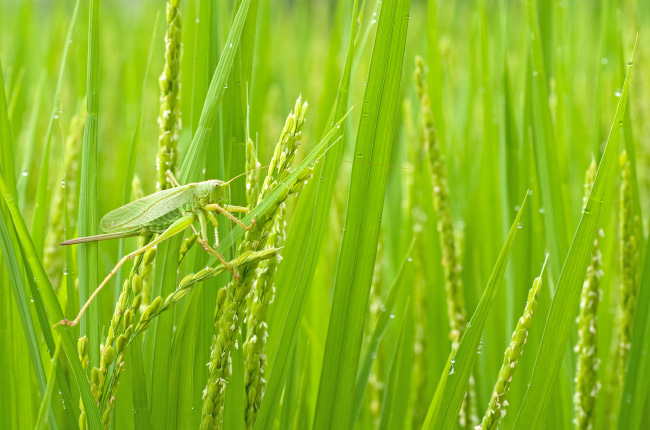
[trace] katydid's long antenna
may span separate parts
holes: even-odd
[[[253,172],[269,167],[269,165],[265,165],[258,168],[243,172],[241,174],[237,175],[226,182],[223,184],[229,184],[236,179],[249,173]]]

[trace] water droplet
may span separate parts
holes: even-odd
[[[538,72],[537,71],[533,71],[533,76],[536,77],[538,76]]]
[[[528,191],[527,189],[527,195],[529,195],[529,196],[533,194],[533,191],[529,189]]]
[[[545,209],[543,208],[539,208],[539,212],[540,214],[544,214],[545,213]]]
[[[471,321],[470,321],[466,323],[466,329],[472,328],[471,327]]]
[[[28,171],[24,170],[21,172],[22,177],[23,176],[24,177],[28,176]]]
[[[390,316],[391,319],[394,319],[395,317],[394,313],[393,315],[392,313]]]
[[[616,96],[614,97],[620,98],[622,94],[621,90],[619,89],[617,90],[616,90],[614,94]]]
[[[608,59],[606,58],[602,58],[601,60],[601,64],[603,65],[607,65],[608,63]]]
[[[58,119],[59,117],[58,113],[57,115],[56,113],[54,116],[54,119]]]
[[[483,346],[482,342],[480,342],[478,348],[477,353],[480,354],[482,353],[482,350]]]
[[[522,227],[522,223],[518,223],[518,224],[517,228],[521,229]]]
[[[61,187],[64,188],[66,187],[66,183],[65,180],[62,180],[61,183]]]
[[[454,366],[455,360],[452,360],[450,363],[449,371],[448,375],[452,375],[454,372]]]
[[[632,66],[633,65],[633,61],[628,61],[627,64],[628,66]]]
[[[517,213],[519,211],[521,207],[518,205],[514,207],[514,209]]]
[[[30,302],[34,303],[34,299],[32,298],[31,297]]]
[[[233,45],[231,42],[229,46],[230,46],[232,49]]]
[[[412,257],[408,257],[407,261],[411,262],[412,261]]]

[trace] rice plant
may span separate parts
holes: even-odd
[[[648,232],[650,169],[648,78],[650,7],[646,2],[615,0],[596,2],[381,0],[342,1],[178,0],[129,2],[0,0],[0,353],[0,429],[526,429],[643,429],[650,418],[647,407],[650,375],[650,258]]]

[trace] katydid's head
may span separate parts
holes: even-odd
[[[222,181],[218,180],[211,180],[209,184],[209,191],[210,201],[214,203],[218,203],[219,202],[224,201],[227,196],[226,192],[226,188],[228,188],[228,184]]]

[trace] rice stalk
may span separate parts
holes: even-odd
[[[268,331],[266,320],[268,308],[274,299],[275,291],[274,281],[277,268],[282,259],[279,254],[272,258],[267,260],[260,264],[259,273],[252,294],[252,302],[248,312],[246,321],[248,329],[243,348],[246,365],[244,376],[244,382],[246,389],[246,424],[248,428],[252,428],[260,406],[266,384],[265,374],[266,368],[266,359],[265,348]],[[285,230],[286,224],[286,206],[284,202],[278,209],[275,221],[267,242],[267,247],[280,248],[284,247],[286,236]]]
[[[620,204],[620,267],[621,272],[620,295],[620,329],[618,353],[619,357],[618,373],[619,385],[623,386],[625,373],[630,349],[634,315],[636,305],[637,291],[638,247],[635,229],[636,222],[632,194],[632,177],[630,164],[625,151],[620,156],[621,175]]]
[[[596,396],[601,387],[598,381],[598,370],[600,363],[597,352],[597,313],[600,294],[599,280],[602,275],[602,255],[599,249],[598,236],[594,240],[591,260],[582,289],[579,315],[577,320],[578,326],[578,343],[574,350],[577,354],[577,365],[576,369],[574,403],[576,417],[574,421],[577,429],[583,430],[592,429],[594,424]],[[586,173],[585,186],[585,195],[584,200],[586,205],[596,175],[597,165],[593,160]]]
[[[166,175],[167,170],[174,172],[177,156],[177,144],[181,127],[180,97],[181,93],[181,82],[180,78],[182,49],[181,32],[180,0],[168,0],[166,14],[168,26],[165,37],[165,65],[159,80],[161,92],[161,99],[160,114],[158,120],[160,126],[159,147],[156,164],[157,170],[156,190],[160,191],[173,186]]]
[[[452,342],[452,350],[456,350],[466,327],[466,316],[465,301],[461,274],[462,268],[459,257],[459,246],[454,229],[450,205],[450,195],[445,164],[440,149],[432,114],[425,74],[425,64],[423,59],[417,55],[416,60],[415,80],[420,102],[420,107],[424,131],[422,137],[424,149],[427,154],[431,169],[434,194],[433,198],[434,208],[438,216],[437,225],[442,253],[442,261],[447,299],[447,310],[450,327],[450,332],[449,336]],[[464,400],[460,415],[460,423],[462,427],[472,427],[478,420],[473,410],[475,410],[474,378],[470,377],[467,394]]]
[[[227,380],[231,373],[232,368],[230,355],[233,347],[237,347],[236,340],[244,314],[247,297],[256,279],[257,265],[253,264],[236,271],[236,277],[223,289],[219,291],[215,320],[215,330],[212,343],[209,366],[209,378],[203,394],[203,402],[201,428],[207,430],[221,427],[221,418]],[[308,104],[298,98],[294,111],[288,117],[268,169],[268,174],[264,181],[258,200],[259,203],[274,189],[276,185],[290,174],[290,166],[300,143],[301,133]],[[254,224],[251,230],[246,231],[244,238],[238,249],[239,254],[264,249],[277,223],[277,218],[288,195],[298,192],[311,175],[311,169],[306,169],[291,187],[281,194],[270,209]],[[261,333],[266,333],[266,322],[249,321],[248,326],[249,330],[261,330]],[[259,360],[251,362],[247,360],[246,367],[260,365]],[[256,393],[262,393],[262,386],[255,386]],[[267,334],[263,334],[258,339],[262,340]],[[254,355],[245,358],[255,359]]]
[[[513,333],[509,347],[506,349],[502,366],[499,372],[498,378],[493,390],[487,410],[480,425],[475,427],[478,430],[496,430],[500,419],[506,415],[506,408],[508,405],[506,398],[517,363],[523,352],[523,348],[527,340],[528,331],[532,323],[532,318],[537,306],[537,299],[541,290],[542,280],[542,275],[546,264],[546,260],[539,277],[535,279],[529,293],[524,311],[518,322],[516,327]]]

